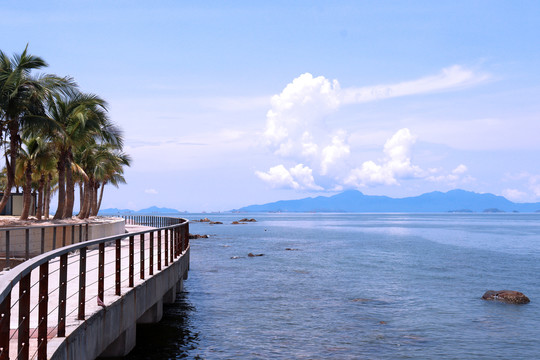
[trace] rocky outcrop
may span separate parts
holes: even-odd
[[[209,238],[209,236],[207,235],[193,234],[189,234],[189,239],[196,239],[205,238]]]
[[[493,300],[502,302],[510,304],[526,304],[530,302],[530,299],[522,293],[517,291],[508,290],[504,290],[498,291],[488,290],[490,291],[486,291],[482,297],[482,299],[487,300]]]
[[[217,224],[224,224],[222,222],[218,221],[212,221],[208,223],[212,225]]]
[[[257,257],[265,255],[263,254],[256,254],[250,253],[249,252],[248,257]]]
[[[241,222],[256,222],[257,220],[253,218],[249,219],[248,218],[244,218],[238,221]]]

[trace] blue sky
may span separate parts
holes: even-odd
[[[103,207],[139,209],[154,205],[192,211],[222,211],[256,203],[335,193],[352,187],[368,194],[402,197],[458,188],[479,192],[491,192],[519,202],[540,201],[540,103],[537,98],[540,93],[540,3],[533,1],[498,2],[488,1],[295,1],[252,2],[186,1],[3,1],[0,5],[0,49],[9,54],[21,52],[28,42],[30,53],[43,57],[50,65],[46,72],[73,76],[84,91],[100,94],[109,102],[111,118],[125,130],[126,149],[134,158],[133,165],[126,173],[128,184],[118,189],[106,188]]]

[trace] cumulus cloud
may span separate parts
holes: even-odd
[[[266,172],[256,171],[256,175],[261,179],[269,184],[272,188],[291,188],[297,190],[322,190],[322,187],[316,185],[312,173],[312,169],[302,164],[299,164],[289,169],[282,165],[278,165],[271,168]]]
[[[502,191],[502,195],[509,200],[515,202],[523,202],[529,200],[530,196],[526,193],[522,191],[515,189],[506,189]]]
[[[271,107],[266,114],[266,126],[262,136],[264,142],[273,153],[289,164],[300,164],[288,170],[283,164],[273,167],[267,172],[256,171],[257,176],[276,187],[286,187],[296,189],[320,189],[315,183],[315,178],[331,188],[346,186],[362,187],[379,184],[396,185],[403,179],[444,176],[437,171],[427,172],[411,162],[411,151],[416,139],[408,129],[401,129],[389,139],[384,146],[384,159],[367,161],[359,165],[351,164],[351,147],[347,129],[339,128],[328,122],[329,115],[337,111],[346,104],[362,103],[389,98],[449,90],[473,85],[485,81],[489,76],[455,65],[441,70],[438,74],[400,83],[356,88],[342,88],[337,80],[330,80],[322,76],[315,77],[309,73],[302,74],[286,86],[281,93],[274,95],[271,99]],[[299,166],[303,169],[309,169],[309,175],[302,181],[291,171]],[[450,174],[457,179],[468,170],[464,167],[455,169],[456,173]]]
[[[422,177],[425,173],[421,168],[411,163],[411,149],[417,139],[411,134],[409,129],[405,128],[395,133],[391,138],[387,140],[384,146],[384,151],[385,157],[381,163],[377,164],[373,161],[366,161],[358,168],[353,169],[345,180],[345,184],[352,185],[356,187],[363,187],[373,185],[395,185],[399,184],[399,179],[414,178]]]

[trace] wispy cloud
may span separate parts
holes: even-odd
[[[150,189],[146,189],[143,191],[147,194],[155,195],[158,194],[158,191],[152,188],[148,188]]]

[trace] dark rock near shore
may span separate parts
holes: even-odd
[[[264,254],[256,254],[250,253],[249,252],[248,257],[253,257],[264,256]]]
[[[241,222],[256,222],[257,220],[253,218],[249,219],[248,218],[244,218],[238,221]]]
[[[198,220],[192,220],[192,222],[206,222],[210,223],[211,221],[210,219],[206,218]]]
[[[196,239],[205,238],[209,238],[209,236],[207,235],[193,234],[189,234],[189,239]]]
[[[487,300],[494,300],[510,304],[526,304],[530,302],[530,299],[522,293],[517,291],[508,290],[504,290],[498,291],[488,290],[490,291],[486,291],[482,297],[482,299]]]
[[[208,223],[212,225],[215,224],[224,224],[222,222],[218,221],[212,221]]]

